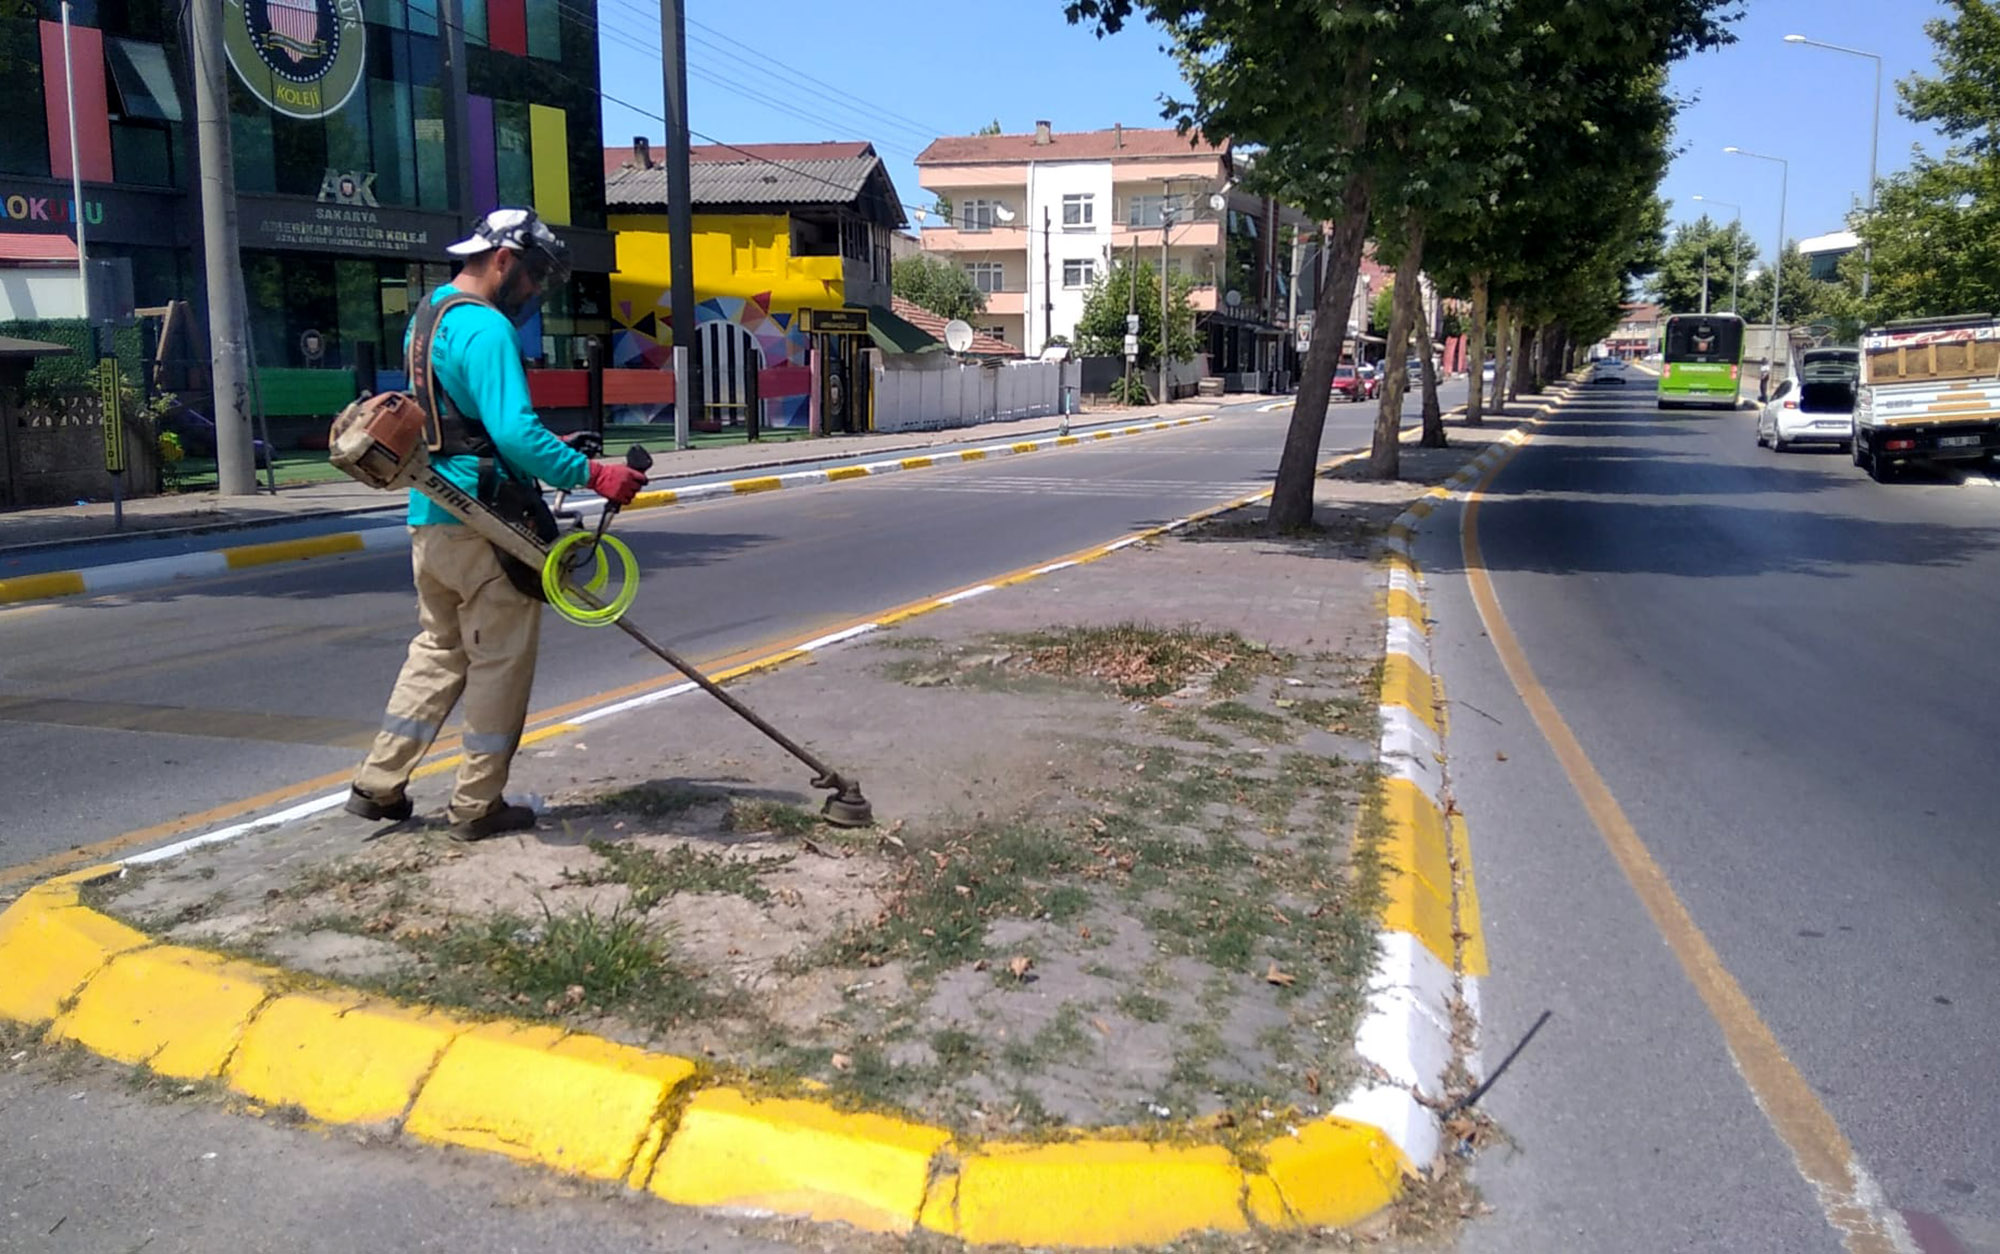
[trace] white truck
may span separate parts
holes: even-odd
[[[1892,479],[1901,465],[1911,460],[1954,461],[1984,460],[2000,452],[2000,319],[1984,314],[1889,323],[1864,334],[1861,344],[1859,384],[1852,428],[1852,459],[1879,483]]]

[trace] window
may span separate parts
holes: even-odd
[[[1007,329],[1002,325],[975,328],[975,332],[1003,342],[1007,341]]]
[[[495,134],[498,203],[505,205],[533,205],[534,193],[528,104],[522,102],[495,100],[493,106]]]
[[[1073,193],[1063,195],[1062,208],[1062,223],[1065,228],[1086,228],[1094,225],[1094,195],[1090,193]]]
[[[965,269],[975,288],[985,294],[1004,291],[1004,266],[998,262],[973,262],[965,264]]]
[[[1068,288],[1080,288],[1092,285],[1096,277],[1096,262],[1092,259],[1064,259],[1063,264],[1063,287]]]
[[[975,199],[961,202],[960,211],[960,229],[969,232],[984,232],[993,230],[1001,207],[999,201]]]
[[[0,116],[13,120],[0,129],[0,173],[48,177],[51,172],[47,127],[41,122],[44,112],[43,85],[40,70],[40,36],[38,23],[32,14],[21,16],[12,13],[0,17],[0,64],[9,68],[0,78]]]
[[[1162,225],[1164,206],[1167,198],[1163,195],[1134,195],[1127,199],[1127,226],[1134,229],[1147,228],[1156,228]]]
[[[560,0],[527,0],[526,11],[528,54],[533,57],[554,61],[561,60],[561,18],[558,6]]]

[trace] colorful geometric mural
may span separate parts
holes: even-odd
[[[806,428],[811,380],[809,339],[799,327],[799,310],[806,307],[837,308],[843,304],[840,258],[791,256],[789,220],[775,215],[695,215],[693,241],[698,327],[721,321],[736,326],[755,342],[763,360],[757,378],[764,426]],[[619,215],[608,224],[618,233],[619,268],[612,277],[613,367],[671,370],[671,282],[666,235],[658,218]],[[614,412],[613,421],[653,421],[663,418],[662,407],[630,407]]]

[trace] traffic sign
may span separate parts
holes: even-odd
[[[1124,354],[1129,358],[1136,358],[1139,354],[1139,337],[1135,334],[1127,334],[1124,338]]]
[[[1126,330],[1128,335],[1136,335],[1140,329],[1140,316],[1134,313],[1126,316]]]
[[[117,475],[125,470],[125,454],[122,424],[122,379],[117,360],[113,358],[100,358],[98,384],[103,420],[104,462],[106,471]]]

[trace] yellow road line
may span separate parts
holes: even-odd
[[[1470,588],[1483,623],[1504,668],[1619,867],[1721,1031],[1737,1067],[1768,1122],[1791,1151],[1799,1171],[1815,1191],[1827,1221],[1840,1232],[1849,1254],[1895,1254],[1900,1223],[1880,1209],[1878,1188],[1862,1174],[1855,1151],[1676,894],[1670,882],[1541,683],[1507,621],[1483,559],[1477,530],[1482,493],[1523,445],[1517,445],[1493,465],[1469,494],[1461,522],[1461,544]]]

